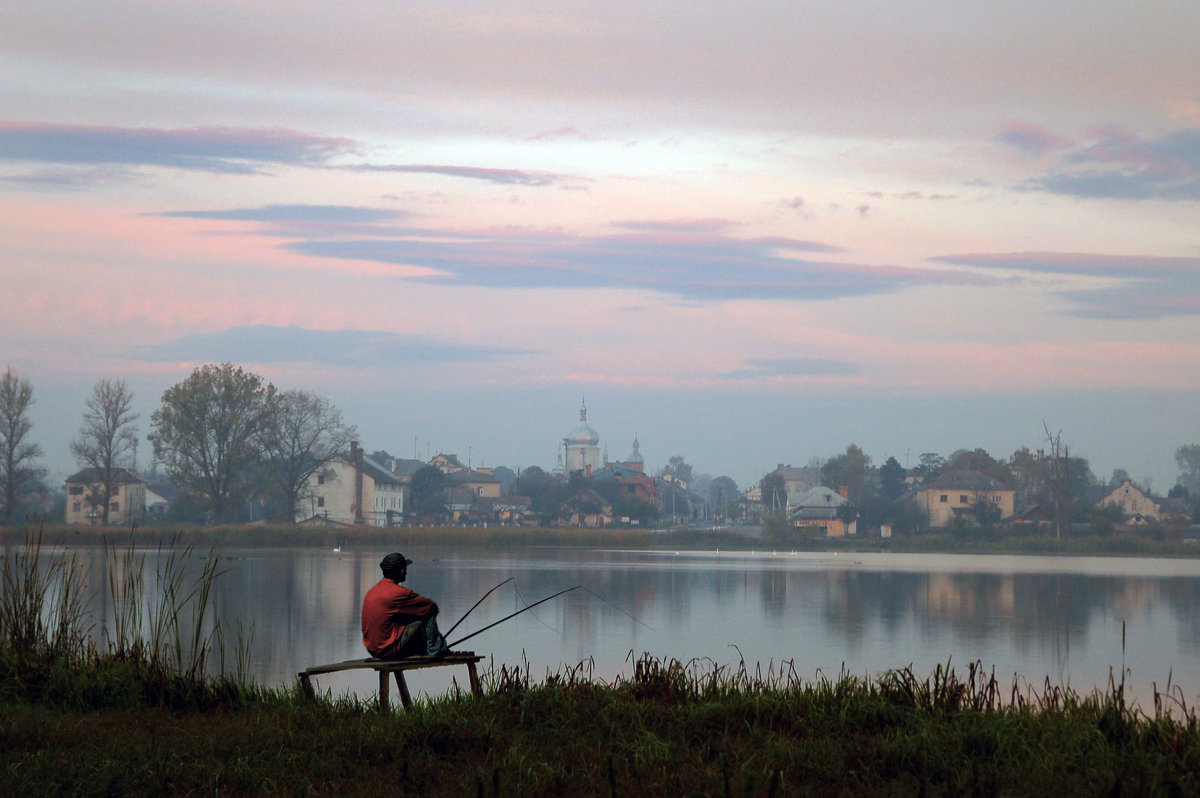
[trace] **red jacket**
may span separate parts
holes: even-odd
[[[405,625],[437,613],[437,606],[433,601],[385,577],[365,594],[362,609],[362,633],[364,646],[373,657],[387,657],[398,644]]]

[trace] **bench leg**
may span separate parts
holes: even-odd
[[[477,671],[476,664],[473,662],[467,662],[470,684],[472,692],[475,697],[482,697],[482,690]]]
[[[412,700],[402,671],[396,670],[394,673],[401,700],[402,706],[406,709],[410,708],[412,704]]]
[[[378,672],[379,677],[378,706],[379,710],[386,711],[389,707],[389,685],[388,672],[381,668]]]

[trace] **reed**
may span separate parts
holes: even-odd
[[[212,587],[220,574],[216,554],[197,555],[194,543],[160,542],[157,549],[140,548],[133,534],[121,546],[104,540],[105,589],[112,611],[110,626],[96,631],[84,572],[72,551],[64,546],[52,556],[44,545],[44,534],[41,530],[5,557],[0,569],[0,659],[0,690],[6,696],[95,708],[159,703],[185,707],[244,700],[259,690],[247,677],[249,635],[239,625],[236,638],[228,647],[220,624],[211,611]],[[227,651],[232,651],[233,667],[229,669]],[[146,558],[155,554],[152,567]]]

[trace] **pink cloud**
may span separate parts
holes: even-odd
[[[1053,150],[1065,149],[1072,143],[1067,139],[1051,132],[1042,126],[1034,123],[1020,121],[1016,121],[1003,126],[997,138],[1002,142],[1036,155],[1042,155]]]

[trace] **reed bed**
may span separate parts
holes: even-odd
[[[704,658],[684,662],[630,654],[629,675],[607,682],[595,678],[590,660],[535,678],[529,661],[484,669],[482,699],[456,689],[403,711],[378,712],[371,702],[327,693],[311,701],[295,688],[261,688],[219,662],[225,634],[209,620],[208,594],[220,570],[189,547],[157,555],[151,568],[144,549],[117,545],[107,551],[110,596],[119,608],[106,635],[89,629],[82,579],[69,553],[48,557],[38,536],[3,563],[0,605],[0,795],[195,794],[379,795],[400,792],[434,795],[959,795],[1200,795],[1200,725],[1178,691],[1167,689],[1147,712],[1127,705],[1121,679],[1088,696],[1046,683],[1002,685],[978,662],[960,671],[948,663],[925,676],[904,668],[871,677],[850,674],[802,676],[790,662],[728,666]]]

